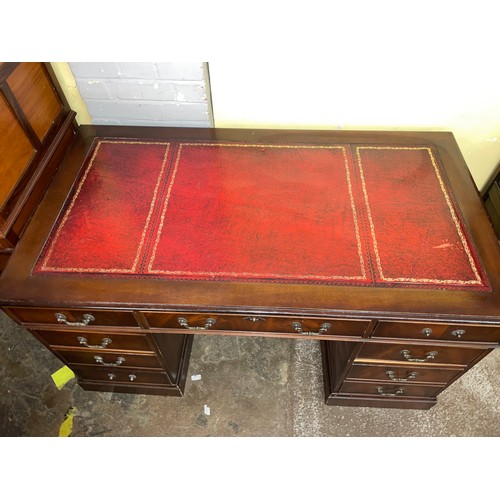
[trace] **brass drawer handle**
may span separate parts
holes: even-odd
[[[101,366],[118,366],[122,365],[125,361],[125,358],[121,357],[118,357],[114,363],[105,363],[103,357],[97,355],[93,357],[95,358],[96,363],[103,365]]]
[[[383,388],[383,387],[378,386],[376,389],[378,394],[380,395],[389,396],[399,396],[404,394],[404,389],[400,387],[401,388],[397,388],[394,392],[385,392]]]
[[[422,334],[427,337],[431,336],[431,335],[433,332],[432,328],[431,328],[425,327],[427,328],[423,328],[421,331]]]
[[[451,335],[460,339],[462,335],[463,335],[467,332],[463,329],[456,329],[451,332]]]
[[[203,326],[193,326],[195,327],[189,326],[188,319],[179,316],[178,321],[179,325],[187,329],[192,330],[207,330],[211,328],[216,322],[216,320],[209,318],[206,320]]]
[[[426,362],[433,359],[438,355],[438,351],[433,351],[426,353],[425,358],[412,358],[409,350],[402,350],[401,353],[405,359],[406,360],[412,362]]]
[[[407,378],[399,378],[395,376],[395,372],[391,370],[389,370],[385,372],[389,379],[396,382],[403,382],[416,379],[417,372],[413,371],[410,371],[406,373],[408,374]]]
[[[90,322],[95,320],[95,318],[90,314],[83,314],[83,319],[81,322],[77,321],[78,322],[72,322],[68,321],[64,313],[55,313],[55,317],[58,322],[59,323],[64,324],[70,326],[87,326]]]
[[[323,323],[320,327],[318,331],[319,332],[305,331],[302,330],[302,326],[300,322],[294,322],[293,321],[292,326],[296,332],[301,334],[304,335],[320,335],[327,332],[330,329],[331,325],[330,323]]]
[[[109,338],[103,338],[101,344],[102,345],[89,345],[86,338],[78,335],[77,339],[80,345],[84,346],[88,348],[99,349],[105,349],[108,345],[112,343],[112,340]]]

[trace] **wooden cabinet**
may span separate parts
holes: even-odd
[[[178,396],[183,394],[193,337],[189,335],[162,335],[160,339],[146,330],[142,330],[137,322],[133,311],[83,309],[73,310],[65,308],[57,309],[14,308],[5,309],[13,319],[24,326],[62,361],[74,371],[83,387],[91,389],[95,387],[102,391],[113,391]]]
[[[184,390],[193,334],[236,335],[321,339],[327,405],[358,405],[401,408],[429,408],[436,403],[436,396],[491,351],[499,341],[500,327],[442,323],[390,321],[373,318],[369,320],[348,320],[336,318],[278,317],[272,316],[160,312],[147,310],[115,310],[7,307],[5,312],[28,329],[58,357],[75,372],[84,388],[106,391],[134,392],[182,396]],[[334,325],[333,329],[320,327],[325,324]],[[457,331],[466,333],[451,335]]]
[[[436,344],[429,340],[416,342],[413,338],[404,338],[406,323],[399,324],[395,322],[390,327],[395,329],[401,325],[400,339],[380,339],[374,343],[366,342],[355,345],[322,341],[322,349],[325,377],[326,404],[332,405],[373,406],[399,408],[411,408],[428,409],[436,403],[436,396],[491,351],[495,345],[486,333],[482,338],[482,342],[463,342],[452,339]],[[446,325],[448,330],[455,329],[456,325]],[[430,328],[440,325],[426,324]]]
[[[74,120],[75,113],[69,109],[56,89],[48,68],[42,63],[5,63],[0,63],[0,261],[0,271],[4,268],[28,222],[73,139],[76,131]]]
[[[493,226],[498,238],[500,239],[500,162],[488,181],[482,191],[482,196],[487,212],[491,219]]]
[[[428,409],[436,403],[438,395],[500,343],[500,253],[498,242],[452,134],[439,132],[359,132],[190,129],[82,126],[76,138],[0,280],[0,306],[74,371],[84,389],[170,395],[183,395],[193,335],[227,335],[277,337],[321,343],[326,404]],[[26,141],[20,139],[17,156],[26,160],[31,153]],[[413,196],[416,183],[425,195],[425,204]],[[33,127],[33,136],[43,135],[43,125]]]

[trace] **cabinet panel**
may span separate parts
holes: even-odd
[[[42,142],[63,107],[59,98],[53,89],[51,81],[46,73],[42,64],[20,63],[7,80],[8,85],[38,138]]]
[[[144,354],[137,354],[126,352],[112,352],[101,350],[72,350],[54,349],[55,352],[70,364],[74,363],[79,364],[88,364],[96,366],[104,366],[113,368],[122,367],[136,367],[161,368],[159,361],[155,354],[148,355]]]
[[[2,124],[0,138],[0,164],[1,179],[0,186],[0,209],[2,208],[12,193],[18,181],[22,176],[26,168],[36,152],[16,118],[13,112],[1,94],[0,95],[0,123]]]
[[[93,391],[121,393],[144,394],[179,397],[183,396],[183,387],[176,385],[170,386],[166,384],[136,384],[132,383],[112,382],[83,380],[78,383],[84,390]]]
[[[155,372],[143,370],[135,370],[127,368],[119,369],[105,368],[75,367],[75,373],[82,379],[89,381],[103,381],[116,383],[143,384],[163,384],[172,385],[167,375],[162,372]]]
[[[147,340],[146,335],[128,334],[118,334],[106,332],[82,331],[62,331],[60,330],[50,331],[39,330],[35,332],[52,347],[62,346],[69,347],[75,347],[94,348],[113,350],[128,350],[148,352],[152,352],[151,348]]]
[[[405,362],[417,364],[422,363],[428,365],[445,363],[466,366],[485,351],[484,350],[467,348],[435,346],[431,344],[425,345],[397,344],[372,344],[366,343],[362,347],[357,355],[356,361],[360,362],[361,359]]]
[[[197,329],[202,330],[226,330],[256,332],[270,332],[288,334],[305,334],[332,335],[362,337],[369,324],[369,321],[355,320],[344,320],[324,318],[271,317],[263,315],[226,315],[175,313],[145,312],[144,314],[149,324],[153,328]]]
[[[39,324],[60,325],[64,327],[72,327],[80,329],[97,326],[139,327],[132,312],[128,311],[114,311],[53,308],[55,309],[10,308],[9,312],[19,320],[22,324]]]
[[[425,323],[380,321],[371,336],[376,337],[404,338],[445,340],[487,342],[491,343],[500,342],[500,327],[490,326],[483,326],[464,324]]]
[[[447,383],[461,372],[461,370],[452,369],[419,367],[412,367],[397,365],[376,365],[362,364],[354,363],[348,374],[348,379],[365,379],[384,382],[399,381],[403,380],[410,381],[417,383],[422,382],[440,384]]]
[[[346,381],[341,385],[340,393],[372,395],[387,397],[402,398],[407,396],[412,397],[433,397],[444,388],[442,387],[426,385],[392,384],[383,383],[361,382],[356,382]]]

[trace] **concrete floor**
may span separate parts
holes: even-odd
[[[346,436],[372,437],[383,436],[500,436],[500,350],[493,352],[438,397],[438,404],[429,411],[367,408],[328,407],[324,404],[320,349],[317,342],[280,339],[197,336],[194,342],[185,396],[180,398],[112,393],[85,392],[72,379],[59,391],[53,383],[51,374],[64,365],[25,330],[0,312],[0,436],[58,436],[60,426],[68,409],[75,407],[72,436],[181,436],[321,436],[341,437]],[[201,375],[201,380],[191,380],[191,375]],[[210,415],[205,415],[205,404],[210,408]]]

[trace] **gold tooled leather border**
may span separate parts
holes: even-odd
[[[459,221],[451,201],[432,151],[430,147],[420,146],[356,146],[356,154],[364,198],[368,217],[373,246],[378,270],[380,278],[383,282],[405,282],[410,283],[433,284],[480,285],[484,285],[476,267],[473,257],[466,239],[460,227]],[[371,211],[361,158],[361,149],[374,150],[422,150],[428,153],[442,192],[461,242],[476,280],[463,280],[447,279],[445,280],[430,278],[394,277],[388,277],[384,275],[382,264],[378,249],[376,233]]]
[[[366,270],[361,243],[358,220],[355,205],[346,147],[342,145],[323,146],[317,145],[287,145],[265,144],[219,143],[201,143],[186,142],[180,143],[164,203],[159,227],[151,256],[146,270],[146,274],[181,276],[206,277],[213,276],[241,278],[267,278],[305,280],[321,280],[325,281],[334,280],[366,280]],[[361,276],[296,275],[280,274],[265,274],[246,272],[214,271],[195,271],[197,272],[154,269],[154,262],[165,220],[172,189],[179,166],[183,146],[222,147],[261,148],[300,149],[338,149],[342,150],[350,201],[351,205],[361,271]]]
[[[81,179],[70,203],[63,217],[51,242],[47,253],[40,268],[40,271],[51,272],[107,273],[121,273],[132,274],[136,273],[151,219],[157,200],[158,194],[164,174],[170,148],[171,142],[133,141],[99,139],[96,145],[88,165]],[[98,268],[87,268],[55,267],[49,266],[48,263],[52,255],[55,246],[61,234],[75,204],[100,148],[101,144],[115,144],[113,143],[124,144],[163,145],[166,147],[156,184],[153,192],[153,196],[138,247],[135,258],[130,268],[122,269]]]

